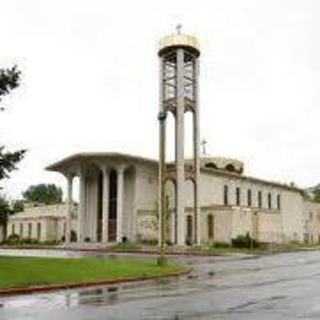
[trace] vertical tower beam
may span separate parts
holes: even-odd
[[[184,205],[185,207],[184,198],[184,184],[185,180],[184,163],[184,120],[185,104],[184,97],[185,99],[184,88],[184,49],[180,48],[177,51],[177,82],[176,86],[177,94],[177,102],[175,122],[176,131],[175,133],[176,137],[175,146],[176,175],[176,203],[177,225],[177,245],[185,245],[185,226]]]
[[[159,234],[158,236],[159,242],[159,246],[164,246],[165,236],[164,228],[165,218],[165,173],[165,167],[166,155],[165,151],[166,147],[166,116],[163,103],[164,97],[164,86],[163,81],[164,73],[163,58],[160,58],[160,76],[159,80],[160,86],[159,85],[160,93],[159,91],[160,102],[159,100],[160,109],[158,117],[159,123],[159,180],[158,184],[159,186],[158,203],[159,231],[158,229]]]
[[[197,245],[200,245],[201,241],[201,218],[199,202],[200,200],[200,151],[199,153],[200,141],[200,135],[199,130],[200,132],[199,109],[199,85],[198,81],[199,77],[199,60],[195,59],[193,62],[193,79],[194,101],[193,124],[193,134],[194,168],[194,209],[195,231],[195,238],[194,240]]]

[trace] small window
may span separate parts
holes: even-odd
[[[192,217],[193,216],[189,215],[186,217],[187,227],[187,243],[188,241],[191,245],[193,238],[192,240],[193,236],[193,232],[192,232],[193,227],[192,223],[193,225]]]
[[[280,210],[281,208],[281,197],[279,193],[277,196],[277,209]]]
[[[258,207],[261,208],[262,208],[262,191],[258,191]]]
[[[226,184],[224,187],[224,205],[228,205],[228,187]]]
[[[268,209],[272,209],[272,197],[271,193],[268,193]]]
[[[248,189],[247,194],[247,205],[250,207],[252,204],[252,193],[251,189]]]
[[[40,240],[41,240],[41,224],[39,221],[37,224],[37,239]]]
[[[13,222],[12,227],[12,234],[15,234],[15,224]]]
[[[237,187],[236,190],[236,205],[239,206],[241,205],[241,191],[239,187]]]
[[[211,240],[214,238],[214,216],[211,214],[209,214],[207,218],[208,220],[208,239]]]

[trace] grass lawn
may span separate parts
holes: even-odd
[[[142,260],[126,258],[110,258],[112,259],[90,257],[73,259],[55,258],[8,257],[0,257],[0,289],[14,287],[27,287],[41,285],[80,283],[109,280],[124,278],[133,278],[147,276],[156,276],[165,275],[184,270],[183,267],[172,263],[162,267],[157,266],[155,259],[151,260]]]

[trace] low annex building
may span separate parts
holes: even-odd
[[[39,242],[52,241],[61,241],[65,240],[67,219],[71,224],[71,228],[76,235],[77,229],[77,221],[76,214],[77,207],[74,203],[70,211],[66,204],[60,204],[48,205],[38,204],[36,205],[25,205],[24,211],[15,214],[9,217],[7,229],[7,236],[18,235],[20,239],[29,239],[38,240]]]
[[[237,160],[214,157],[202,157],[200,175],[200,219],[201,243],[220,242],[230,243],[233,238],[248,233],[257,241],[264,242],[284,243],[292,241],[318,242],[320,235],[320,206],[305,199],[303,190],[293,186],[264,180],[244,175],[244,164]],[[141,241],[153,241],[158,239],[158,216],[157,211],[158,189],[158,161],[137,156],[118,153],[105,153],[86,153],[76,154],[49,166],[48,170],[57,171],[65,175],[68,181],[68,205],[72,208],[72,189],[74,176],[79,176],[80,193],[77,227],[78,241],[102,242]],[[186,181],[184,191],[184,199],[185,203],[183,236],[186,243],[192,243],[194,228],[194,218],[192,202],[193,184]],[[166,223],[167,240],[175,245],[177,238],[176,218],[174,192],[174,184],[168,180],[166,185],[169,204],[169,212]],[[71,210],[66,221],[66,240],[70,241],[70,231],[72,227]],[[184,163],[188,167],[188,159]]]

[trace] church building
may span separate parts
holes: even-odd
[[[160,61],[160,106],[158,115],[160,139],[159,161],[138,156],[113,152],[80,153],[68,157],[49,166],[47,170],[59,172],[65,176],[68,182],[68,203],[70,214],[66,221],[66,242],[70,241],[71,230],[76,232],[78,242],[110,243],[128,241],[156,241],[159,237],[159,221],[163,221],[165,241],[178,245],[220,242],[229,243],[238,236],[248,234],[259,242],[286,243],[292,241],[305,241],[318,242],[320,235],[320,206],[307,200],[302,189],[295,186],[268,181],[246,175],[244,165],[241,161],[220,157],[200,156],[200,131],[198,93],[199,61],[200,51],[197,39],[192,36],[181,34],[179,29],[177,34],[165,37],[161,40],[158,54]],[[175,118],[175,159],[172,163],[166,160],[166,130],[166,119],[170,112]],[[193,159],[186,159],[184,152],[184,117],[186,112],[191,112],[193,116]],[[77,216],[77,230],[72,230],[71,222],[73,183],[75,177],[79,177],[79,206]]]

